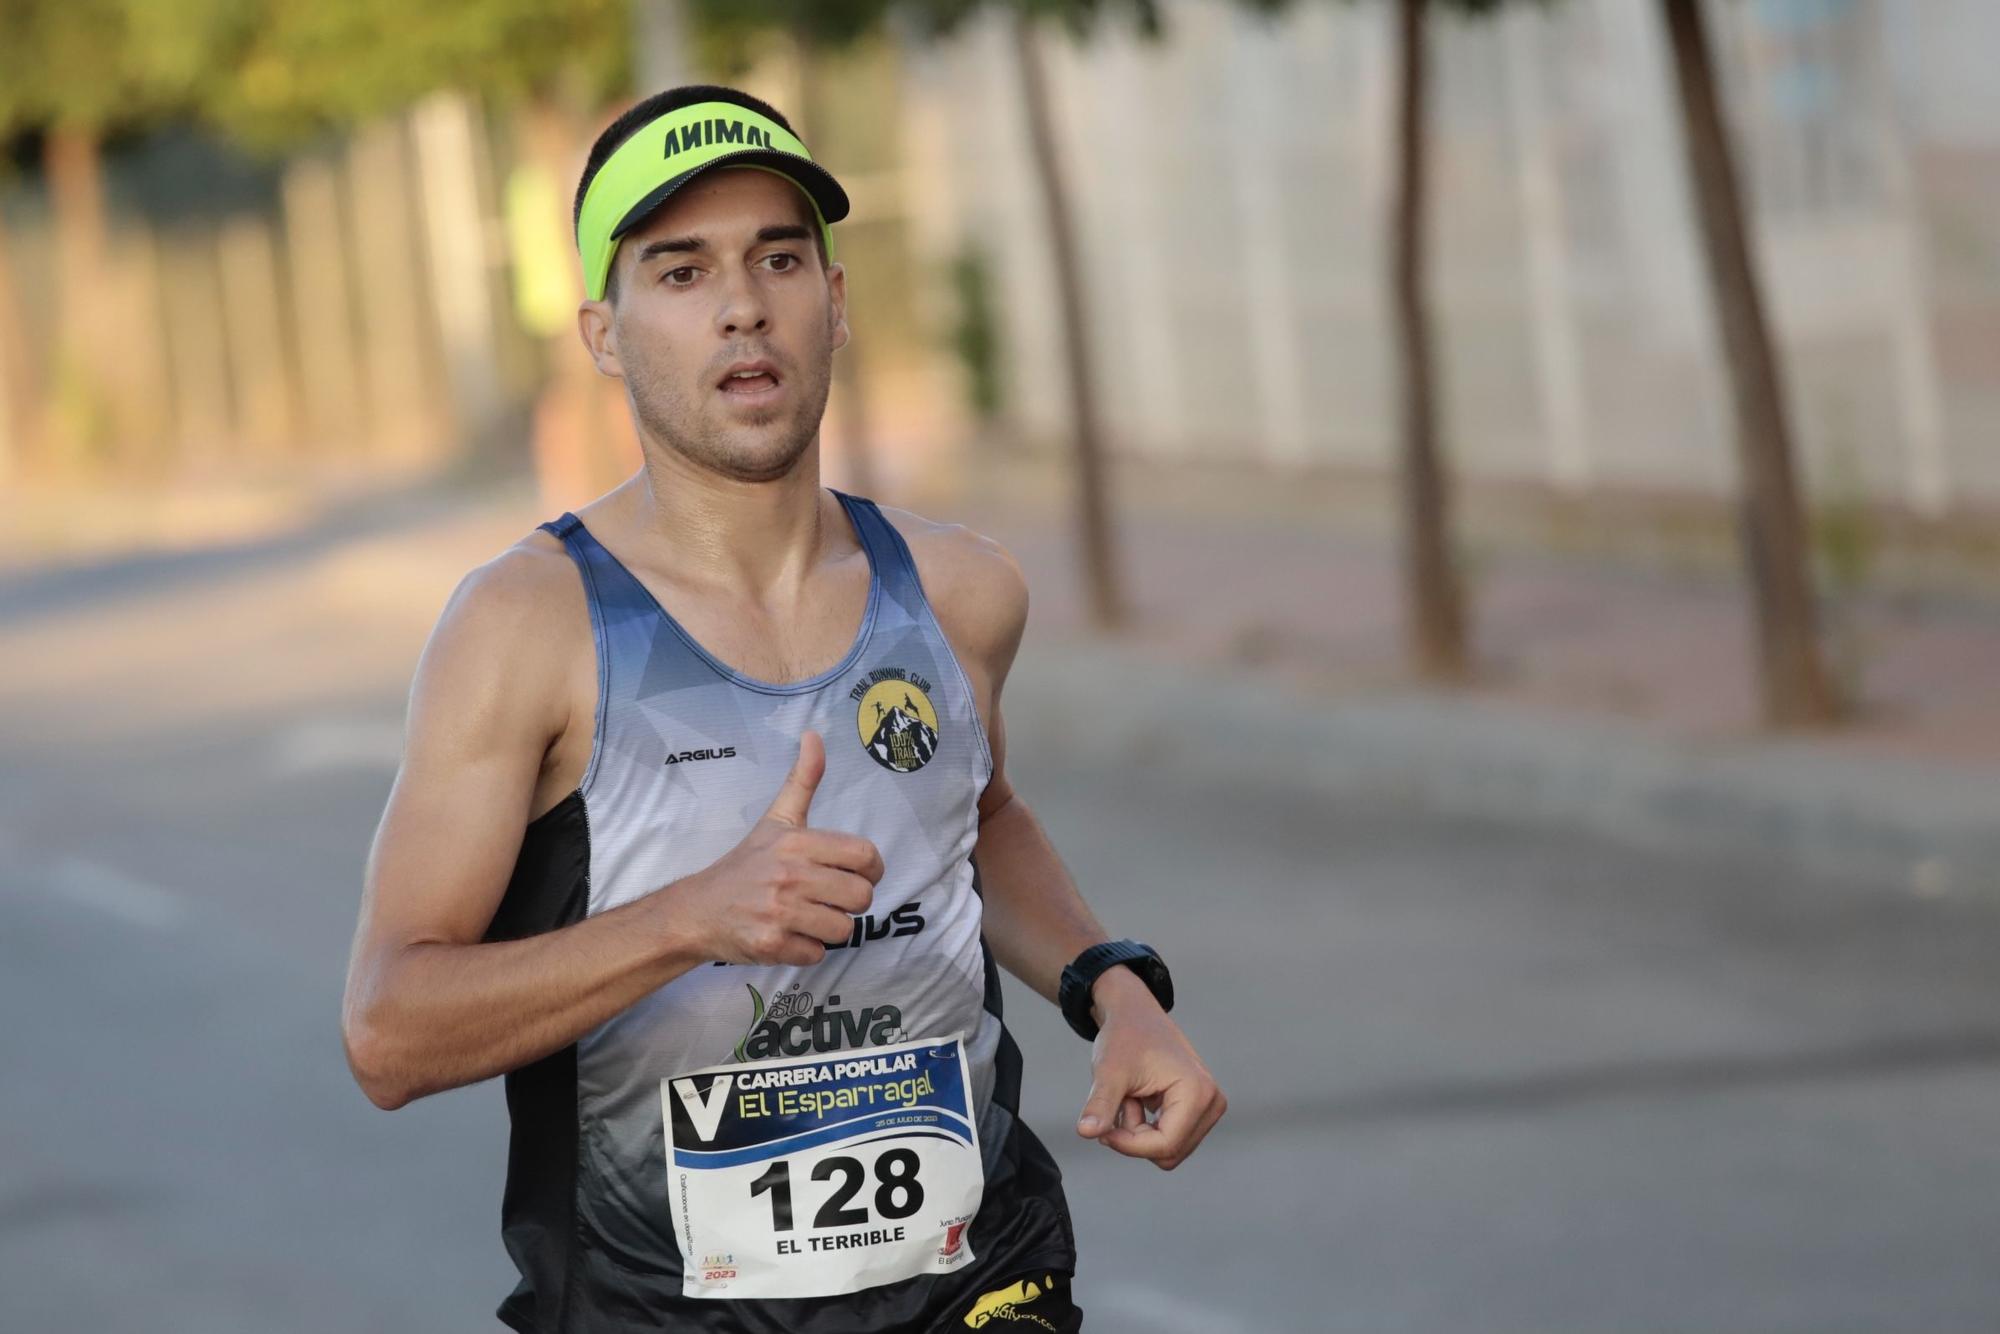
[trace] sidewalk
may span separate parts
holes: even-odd
[[[1249,478],[1208,477],[1197,485],[1131,478],[1121,502],[1121,553],[1137,616],[1131,631],[1108,640],[1087,633],[1058,478],[1018,467],[985,477],[964,496],[935,498],[931,513],[961,520],[1007,544],[1026,568],[1035,600],[1016,689],[1056,717],[1009,719],[1010,732],[1033,726],[1038,744],[1116,745],[1159,764],[1188,759],[1240,779],[1306,780],[1341,802],[1386,800],[1476,816],[1587,828],[1623,838],[1771,851],[1899,877],[1916,893],[2000,892],[2000,603],[1966,595],[1877,594],[1836,610],[1857,649],[1860,709],[1850,725],[1826,734],[1774,737],[1758,729],[1745,604],[1726,566],[1702,574],[1552,554],[1504,534],[1481,542],[1471,589],[1479,679],[1464,691],[1415,689],[1400,671],[1398,574],[1380,504]],[[1067,690],[1077,701],[1067,711],[1052,702]],[[1117,689],[1080,689],[1110,679]]]
[[[1105,638],[1087,630],[1070,543],[1066,479],[1056,470],[1014,467],[976,471],[960,492],[892,498],[931,517],[961,521],[1006,543],[1026,568],[1033,596],[1028,636],[1008,688],[1008,735],[1024,753],[1113,752],[1150,767],[1184,767],[1190,783],[1306,787],[1345,807],[1392,807],[1591,831],[1625,840],[1770,853],[1890,879],[1915,893],[2000,895],[2000,598],[1874,595],[1849,611],[1861,644],[1862,714],[1850,727],[1822,735],[1773,737],[1757,730],[1743,604],[1726,564],[1675,573],[1638,561],[1559,554],[1482,516],[1472,588],[1480,679],[1462,691],[1428,691],[1411,686],[1399,662],[1399,600],[1388,505],[1365,486],[1218,475],[1119,478],[1119,547],[1137,618],[1127,633]],[[0,617],[32,616],[100,598],[291,562],[333,560],[362,597],[428,622],[457,576],[545,518],[519,482],[463,495],[431,488],[330,510],[295,531],[93,563],[23,566],[0,576]]]

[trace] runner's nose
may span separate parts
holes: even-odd
[[[725,274],[722,280],[724,296],[718,312],[719,330],[726,334],[737,334],[745,331],[768,332],[769,320],[765,298],[747,272],[738,271]]]

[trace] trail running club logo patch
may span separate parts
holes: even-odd
[[[854,686],[849,696],[858,702],[857,726],[863,746],[876,761],[896,773],[910,773],[924,766],[934,755],[939,739],[937,713],[927,693],[932,684],[920,676],[900,668],[881,668],[871,671]]]

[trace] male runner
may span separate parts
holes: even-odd
[[[1172,986],[1155,954],[1106,937],[1005,771],[1000,692],[1024,629],[1028,593],[1013,558],[987,538],[820,486],[817,437],[834,351],[847,341],[844,270],[828,254],[847,197],[770,106],[732,89],[695,85],[649,98],[612,125],[593,147],[576,202],[586,287],[579,330],[600,372],[623,380],[645,455],[642,470],[603,496],[541,527],[466,577],[443,613],[415,673],[403,761],[372,850],[342,1019],[349,1061],[366,1094],[383,1108],[504,1073],[513,1131],[502,1230],[522,1281],[498,1312],[517,1331],[732,1331],[807,1334],[970,1328],[1080,1329],[1069,1291],[1075,1245],[1055,1163],[1016,1116],[1022,1059],[1001,1024],[997,958],[1096,1040],[1079,1134],[1172,1169],[1199,1144],[1226,1106],[1216,1083],[1166,1012]]]

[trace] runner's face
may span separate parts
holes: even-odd
[[[829,392],[832,354],[849,337],[844,318],[844,271],[838,263],[823,270],[813,236],[818,224],[809,202],[795,185],[765,170],[722,167],[690,182],[622,240],[616,257],[620,289],[613,319],[617,360],[635,412],[647,435],[708,469],[744,481],[764,481],[785,475],[816,437]],[[748,379],[730,377],[733,365],[765,361],[772,373]]]

